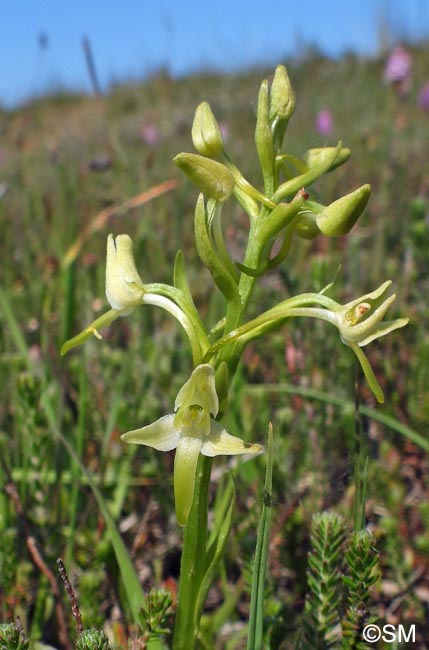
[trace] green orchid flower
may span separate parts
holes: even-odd
[[[320,318],[333,324],[338,328],[342,342],[351,348],[357,357],[368,383],[378,402],[384,403],[384,395],[367,358],[361,348],[373,341],[397,329],[405,326],[409,321],[408,317],[382,322],[387,311],[397,297],[395,293],[388,295],[388,291],[391,285],[391,281],[386,281],[375,290],[343,305],[337,303],[328,297],[317,294],[313,297],[326,308],[313,307],[293,309],[289,310],[291,315],[301,315]]]
[[[128,315],[137,305],[141,304],[144,293],[143,283],[136,268],[133,253],[133,243],[131,238],[126,234],[118,235],[115,240],[112,234],[109,234],[107,242],[106,267],[106,280],[105,289],[107,299],[113,309],[121,313],[121,315]]]
[[[213,344],[206,354],[207,359],[226,345],[239,339],[244,345],[283,324],[286,319],[301,316],[322,319],[336,326],[339,331],[342,342],[353,350],[359,361],[369,386],[380,403],[384,402],[383,392],[374,374],[367,358],[361,349],[369,343],[397,329],[405,326],[409,321],[408,317],[382,322],[387,311],[396,298],[396,294],[387,295],[392,281],[386,281],[379,288],[348,303],[342,305],[326,295],[324,289],[320,294],[305,293],[284,301],[251,321],[233,330]]]
[[[291,314],[320,318],[334,324],[338,329],[343,343],[350,347],[356,355],[369,385],[375,396],[380,403],[384,402],[384,395],[367,358],[361,348],[373,341],[397,329],[405,326],[409,321],[408,317],[382,322],[385,314],[396,298],[396,294],[387,295],[392,281],[386,281],[375,290],[343,305],[339,304],[325,296],[314,296],[325,308],[312,307],[293,309],[289,310]]]
[[[137,305],[142,304],[145,291],[142,281],[137,271],[133,254],[133,244],[131,238],[126,234],[117,235],[116,241],[111,233],[107,241],[105,282],[105,290],[107,299],[112,308],[103,314],[76,336],[66,341],[61,348],[61,355],[64,355],[73,348],[84,343],[93,336],[99,339],[103,338],[98,330],[108,326],[119,317],[129,315]]]
[[[402,327],[408,323],[409,318],[403,318],[392,321],[381,322],[389,308],[396,298],[396,294],[386,295],[387,292],[392,283],[391,281],[385,281],[379,288],[344,305],[335,312],[335,320],[344,342],[349,345],[355,343],[360,347],[365,346],[372,341],[383,336],[396,329]]]
[[[323,316],[338,327],[342,341],[354,351],[361,365],[366,378],[378,401],[384,402],[383,392],[376,379],[366,356],[361,349],[372,341],[408,324],[409,318],[403,318],[382,322],[387,311],[396,298],[396,294],[386,295],[392,282],[387,280],[379,288],[344,305],[332,312],[329,312]]]
[[[201,364],[194,369],[190,377],[182,387],[176,397],[174,413],[162,417],[153,423],[141,428],[124,433],[120,438],[125,442],[149,446],[160,451],[169,451],[176,449],[174,468],[174,488],[177,520],[181,526],[186,525],[193,498],[197,463],[200,453],[206,456],[253,454],[259,453],[262,449],[261,445],[248,443],[239,438],[228,433],[222,425],[214,419],[219,412],[219,402],[215,384],[215,371],[210,364]]]
[[[65,355],[71,349],[84,343],[93,336],[99,339],[103,338],[98,330],[110,325],[116,319],[123,316],[128,316],[138,305],[151,305],[161,307],[172,315],[183,327],[189,339],[195,364],[201,360],[202,352],[201,346],[205,344],[205,333],[183,293],[174,287],[158,283],[144,285],[136,268],[133,253],[133,241],[127,234],[118,235],[116,239],[110,234],[107,240],[105,283],[105,293],[111,308],[94,321],[76,336],[66,341],[61,348],[61,355]]]

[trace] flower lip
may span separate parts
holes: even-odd
[[[133,255],[133,244],[131,238],[126,234],[117,235],[116,239],[110,233],[107,243],[106,268],[106,297],[113,309],[123,312],[123,315],[130,313],[134,307],[141,303],[144,292],[143,283],[137,271]]]

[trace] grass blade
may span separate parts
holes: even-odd
[[[261,650],[263,641],[263,619],[265,587],[265,577],[269,546],[269,538],[271,518],[272,471],[273,463],[273,433],[272,426],[270,423],[268,434],[268,442],[266,471],[264,493],[264,500],[258,532],[252,577],[252,583],[251,596],[247,650]]]
[[[259,386],[245,386],[244,391],[252,393],[269,392],[283,394],[281,393],[300,395],[304,397],[328,403],[353,413],[354,411],[354,402],[318,390],[291,384],[284,383],[279,385],[271,384],[267,384]],[[429,452],[429,439],[405,424],[393,417],[373,408],[360,405],[359,410],[360,413],[372,419],[381,423],[402,435],[425,451]]]
[[[27,343],[14,313],[7,293],[0,286],[0,306],[3,313],[4,320],[7,322],[12,339],[17,349],[25,361],[27,367],[30,368],[32,364]]]
[[[57,426],[54,411],[46,393],[42,396],[41,403],[44,410],[52,432],[56,438],[60,440],[75,463],[79,468],[82,475],[86,480],[92,491],[105,521],[112,543],[115,554],[120,570],[128,601],[132,614],[134,622],[138,624],[139,620],[139,612],[144,602],[145,596],[126,548],[119,533],[115,522],[111,514],[108,506],[101,492],[93,480],[91,475],[83,464],[73,448],[60,431]]]
[[[205,572],[198,590],[196,599],[195,614],[198,619],[200,617],[204,604],[216,570],[223,555],[232,523],[232,518],[235,502],[235,488],[232,479],[230,479],[226,488],[222,501],[218,519],[215,523],[213,536],[211,541],[209,541],[205,560],[206,564]]]

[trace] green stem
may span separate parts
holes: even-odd
[[[184,530],[184,534],[181,563],[180,583],[173,642],[173,650],[194,650],[199,629],[200,615],[197,599],[200,585],[204,576],[205,566],[208,523],[208,501],[212,462],[211,458],[200,455],[195,482],[194,497],[187,524]]]
[[[362,414],[360,410],[359,385],[359,372],[360,368],[356,365],[355,392],[355,438],[354,461],[354,475],[355,493],[353,510],[354,530],[359,531],[364,530],[366,518],[366,500],[369,456],[368,455],[368,447],[365,432],[363,427]]]

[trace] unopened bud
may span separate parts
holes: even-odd
[[[229,198],[233,191],[235,182],[232,175],[226,166],[218,162],[196,154],[186,153],[180,153],[173,160],[178,166],[201,190],[207,197],[222,202]]]
[[[192,139],[195,149],[201,154],[210,158],[215,158],[223,151],[224,145],[221,131],[208,103],[203,101],[197,108],[195,114],[192,129]]]
[[[258,97],[258,101],[257,118],[255,132],[255,142],[266,189],[272,185],[274,162],[274,156],[273,141],[269,119],[268,94],[268,81],[264,80],[261,85]]]
[[[325,147],[323,148],[316,148],[308,150],[304,155],[303,158],[309,169],[313,168],[323,162],[330,157],[335,149],[334,147]],[[327,171],[331,171],[343,164],[350,158],[351,152],[349,148],[342,148],[337,156]]]
[[[322,233],[328,236],[340,236],[349,232],[367,205],[371,189],[369,184],[365,184],[353,192],[342,197],[325,208],[321,213],[316,216],[316,223]]]
[[[316,223],[315,214],[303,214],[295,228],[295,232],[300,238],[311,240],[320,234],[320,230]]]
[[[269,113],[270,121],[275,119],[282,120],[290,119],[294,112],[295,108],[295,95],[285,66],[279,65],[276,69],[270,92],[270,109]]]

